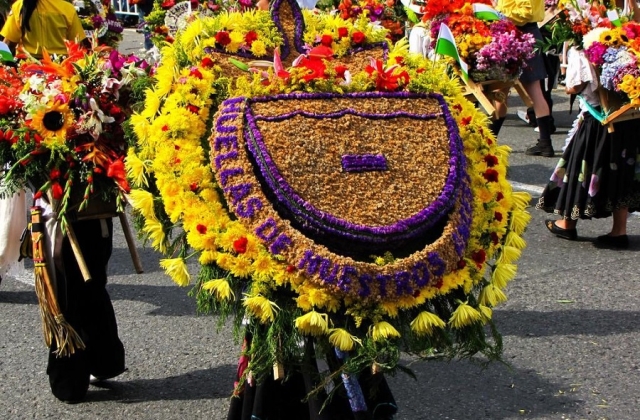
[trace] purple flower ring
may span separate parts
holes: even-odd
[[[212,166],[231,210],[260,240],[271,253],[279,255],[291,265],[322,284],[362,298],[411,294],[428,284],[438,284],[444,275],[455,270],[464,253],[470,230],[472,199],[462,142],[454,119],[441,95],[400,92],[361,92],[341,95],[329,93],[296,93],[248,99],[236,98],[224,102],[218,112],[210,141]],[[396,261],[383,266],[373,264],[371,255],[391,252]]]

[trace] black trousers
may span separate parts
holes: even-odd
[[[55,354],[56,348],[55,343],[50,347],[47,371],[52,392],[59,399],[65,401],[78,401],[84,398],[88,389],[90,375],[107,378],[116,376],[125,370],[125,354],[123,345],[119,338],[115,315],[109,295],[105,288],[107,281],[107,265],[112,252],[112,241],[113,225],[111,219],[103,219],[106,223],[106,237],[103,237],[103,230],[100,220],[74,221],[72,225],[91,275],[91,281],[84,281],[67,237],[57,242],[54,254],[56,277],[56,290],[59,304],[66,319],[80,335],[86,346],[86,350],[78,350],[70,357],[59,357]]]

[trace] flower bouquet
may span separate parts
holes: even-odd
[[[492,2],[473,2],[466,0],[438,0],[427,2],[422,20],[429,23],[431,32],[432,48],[436,45],[441,24],[446,24],[455,38],[460,58],[469,65],[469,77],[476,82],[482,82],[490,80],[505,82],[517,80],[526,61],[533,56],[535,40],[531,34],[524,34],[518,30],[516,26],[506,18],[496,15],[492,18],[476,17],[472,3],[490,5]]]
[[[51,200],[64,229],[68,213],[73,212],[73,217],[83,216],[82,212],[97,202],[112,203],[115,209],[122,209],[124,194],[129,191],[124,169],[124,159],[127,148],[123,126],[131,111],[130,100],[138,77],[147,75],[145,64],[134,57],[126,57],[107,47],[95,47],[90,53],[76,44],[68,43],[68,57],[58,63],[45,52],[42,61],[30,60],[22,63],[17,70],[3,68],[6,93],[0,101],[0,128],[3,134],[0,143],[0,160],[6,169],[2,174],[2,194],[7,195],[24,188],[32,189],[36,198],[44,195]]]

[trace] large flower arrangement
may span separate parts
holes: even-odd
[[[341,18],[347,20],[355,20],[364,15],[373,23],[381,25],[388,30],[389,37],[394,41],[396,41],[404,36],[405,32],[405,23],[408,18],[404,7],[400,1],[395,1],[391,0],[387,1],[373,0],[356,1],[348,0],[341,0],[338,6],[338,10]]]
[[[485,3],[490,5],[490,2],[472,2],[465,0],[445,1],[437,0],[428,2],[422,19],[430,25],[432,44],[433,49],[437,41],[441,24],[447,24],[455,38],[461,58],[469,65],[469,75],[474,81],[481,82],[487,80],[510,81],[518,78],[525,63],[533,54],[535,40],[532,35],[520,32],[514,24],[507,19],[489,21],[480,19],[474,16],[472,3]]]
[[[36,197],[46,195],[57,204],[56,209],[63,224],[68,210],[83,211],[96,197],[105,202],[114,202],[121,208],[123,195],[129,188],[124,169],[124,158],[127,148],[122,124],[131,112],[131,97],[135,84],[141,81],[139,77],[147,74],[143,63],[133,57],[126,57],[106,47],[95,47],[90,53],[76,44],[68,43],[68,57],[58,63],[45,53],[41,61],[32,60],[22,63],[18,70],[3,69],[9,83],[2,88],[6,94],[0,102],[0,128],[3,134],[0,144],[0,160],[6,169],[2,174],[2,195],[10,194],[23,188],[33,189]]]
[[[166,42],[173,42],[174,33],[176,28],[171,28],[170,21],[176,24],[182,25],[194,20],[199,16],[210,16],[225,12],[241,12],[255,9],[256,2],[252,0],[177,0],[146,0],[153,1],[154,5],[153,10],[145,17],[146,29],[150,32],[152,41],[159,46]]]
[[[545,41],[545,49],[555,48],[559,52],[562,48],[562,44],[567,41],[576,46],[581,46],[583,36],[593,29],[598,28],[614,28],[614,24],[612,23],[607,15],[607,10],[611,10],[613,6],[607,4],[607,2],[593,2],[585,0],[567,0],[559,3],[557,17],[550,25],[551,33],[551,37]],[[629,16],[623,14],[619,10],[621,22],[625,22],[629,21]]]
[[[585,36],[583,41],[587,58],[596,68],[600,75],[600,82],[603,88],[620,94],[625,102],[629,102],[633,105],[640,105],[640,70],[638,62],[638,55],[640,51],[640,24],[633,22],[628,22],[619,27],[610,29],[604,28],[594,29]]]
[[[255,71],[232,81],[224,75],[202,45],[210,35],[200,29],[223,17],[214,17],[195,22],[163,50],[155,87],[147,92],[144,109],[131,118],[138,144],[127,155],[127,171],[133,188],[130,196],[141,226],[153,246],[168,256],[160,265],[181,286],[193,282],[186,261],[197,258],[200,268],[194,290],[201,310],[234,317],[238,326],[247,317],[252,335],[249,369],[258,379],[272,371],[274,363],[295,364],[301,360],[300,340],[311,335],[322,349],[335,347],[352,355],[344,369],[355,373],[375,365],[377,370],[393,370],[397,365],[400,348],[424,356],[437,350],[449,356],[482,353],[497,358],[502,345],[496,329],[487,330],[494,306],[506,299],[503,289],[516,273],[515,263],[525,245],[521,236],[529,220],[527,193],[514,193],[506,179],[509,147],[499,146],[487,126],[487,118],[463,97],[459,83],[446,77],[445,64],[409,54],[406,42],[398,43],[382,60],[350,61],[350,55],[336,58],[329,46],[316,46],[284,68],[276,51],[273,68]],[[423,121],[438,119],[447,134],[441,140],[451,154],[431,153],[445,171],[427,174],[422,167],[403,181],[413,191],[418,180],[440,179],[444,183],[443,198],[421,214],[427,222],[438,213],[447,214],[446,235],[420,257],[400,254],[400,246],[388,248],[375,244],[361,227],[327,216],[330,226],[347,228],[337,235],[348,238],[359,235],[375,255],[368,257],[366,244],[357,258],[335,255],[331,228],[323,247],[311,239],[328,226],[314,217],[313,206],[292,204],[298,199],[281,196],[288,189],[271,189],[282,181],[277,172],[298,173],[293,157],[322,148],[327,135],[338,139],[341,133],[328,126],[316,132],[293,133],[304,128],[289,121],[302,113],[315,120],[325,113],[337,119],[355,113],[359,116],[378,115],[381,119],[405,116]],[[387,169],[384,156],[343,154],[342,166],[347,173]],[[355,146],[402,136],[376,129],[371,138],[353,139]],[[431,111],[409,116],[402,105],[414,99]],[[285,159],[285,166],[273,167],[264,147],[277,147],[271,156]],[[404,226],[378,232],[384,235],[412,235]],[[256,181],[247,149],[257,158],[261,181]],[[359,102],[370,105],[359,113],[341,105]],[[293,212],[291,224],[282,222],[275,210]],[[373,219],[390,216],[383,206],[372,212]],[[280,134],[297,137],[299,144],[276,140]],[[372,189],[370,184],[344,193],[364,194]],[[312,185],[328,192],[335,186],[320,182]],[[297,220],[309,220],[309,229],[298,230]],[[387,207],[402,209],[405,202],[387,203]],[[281,123],[286,130],[263,127]],[[334,207],[348,211],[343,200]],[[298,110],[298,106],[307,104],[314,109]],[[257,220],[264,210],[269,217]],[[350,27],[344,20],[337,27]],[[263,181],[273,186],[262,189]],[[496,340],[486,337],[489,330]],[[393,110],[394,102],[403,108]]]
[[[115,48],[122,39],[123,26],[116,17],[112,4],[109,0],[84,0],[84,6],[79,12],[83,27],[87,33],[88,37],[96,36],[98,40],[99,44],[109,46]]]

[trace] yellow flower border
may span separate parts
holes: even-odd
[[[144,110],[131,118],[138,144],[137,151],[130,149],[127,161],[128,172],[134,188],[130,196],[133,207],[145,218],[144,230],[156,250],[166,253],[168,240],[162,224],[154,210],[153,200],[161,200],[170,221],[184,230],[189,245],[195,252],[201,265],[214,264],[237,278],[252,279],[245,297],[234,295],[226,279],[209,279],[202,286],[221,301],[243,298],[247,312],[261,323],[272,322],[280,309],[268,298],[276,288],[286,286],[297,295],[296,306],[305,313],[295,325],[304,333],[330,335],[331,342],[344,343],[343,350],[352,347],[357,337],[348,340],[348,332],[330,327],[331,323],[318,322],[324,315],[310,317],[309,313],[346,311],[359,325],[366,318],[373,324],[368,334],[375,340],[393,338],[399,333],[384,321],[394,319],[400,311],[422,307],[428,300],[462,287],[466,296],[475,291],[473,303],[459,301],[450,319],[444,321],[428,311],[421,312],[410,325],[417,336],[432,333],[435,328],[463,328],[477,322],[486,322],[491,316],[491,308],[507,298],[502,290],[517,272],[515,263],[526,244],[521,237],[531,216],[526,211],[530,198],[528,194],[513,191],[506,177],[510,147],[498,145],[487,127],[488,118],[463,97],[458,82],[445,77],[445,64],[428,62],[421,57],[409,56],[406,45],[394,48],[387,61],[396,63],[399,56],[411,71],[412,80],[444,95],[458,124],[464,144],[474,197],[471,233],[465,256],[466,265],[444,277],[440,287],[427,286],[414,296],[379,301],[376,306],[360,307],[357,301],[347,298],[340,300],[330,291],[310,281],[268,252],[254,235],[228,214],[214,179],[209,159],[201,145],[202,140],[208,138],[207,127],[211,117],[212,97],[216,94],[214,82],[222,76],[217,69],[201,65],[206,43],[194,30],[187,29],[184,35],[162,50],[162,62],[157,70],[155,87],[147,92]],[[178,284],[185,286],[191,282],[183,255],[161,261],[163,268]],[[246,237],[246,252],[234,252],[234,241]],[[148,180],[153,177],[160,197],[153,197],[148,187]],[[494,171],[494,177],[488,180],[486,171]],[[186,61],[184,51],[189,53]]]

